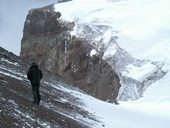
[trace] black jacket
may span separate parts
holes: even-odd
[[[40,81],[42,78],[43,77],[42,72],[38,67],[38,65],[34,64],[32,64],[27,73],[27,77],[31,82],[32,85],[36,84],[40,84]]]

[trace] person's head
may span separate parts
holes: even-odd
[[[31,67],[35,67],[38,68],[38,66],[34,61],[31,65]]]

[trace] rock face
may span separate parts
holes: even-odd
[[[30,10],[25,23],[23,37],[21,45],[21,51],[20,56],[25,60],[30,62],[37,62],[42,68],[55,74],[59,74],[65,77],[68,81],[72,82],[81,89],[85,91],[91,95],[102,100],[115,100],[118,95],[118,93],[120,86],[119,82],[119,78],[115,72],[109,64],[102,60],[100,56],[95,55],[91,56],[90,53],[93,47],[88,43],[88,39],[83,38],[79,38],[75,36],[71,36],[70,32],[72,31],[75,24],[74,22],[63,21],[60,17],[62,13],[53,11],[52,6],[47,6],[49,7],[31,10]]]

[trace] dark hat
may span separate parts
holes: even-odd
[[[31,67],[37,67],[38,69],[38,66],[34,61],[31,65]]]

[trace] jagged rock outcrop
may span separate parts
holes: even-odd
[[[113,70],[117,73],[120,79],[121,87],[119,90],[118,99],[121,100],[136,100],[142,97],[143,93],[149,85],[162,78],[166,73],[166,72],[162,70],[163,63],[161,62],[153,62],[149,60],[143,60],[137,59],[132,56],[124,49],[119,46],[117,40],[119,38],[118,33],[112,26],[106,25],[101,21],[99,19],[97,20],[94,19],[94,21],[88,22],[84,21],[84,22],[75,21],[76,23],[76,30],[74,30],[75,35],[79,37],[88,39],[88,43],[93,46],[93,50],[91,52],[92,54],[97,56],[103,60],[111,66]],[[90,18],[92,17],[87,17]]]
[[[75,36],[71,36],[70,32],[72,31],[75,24],[74,22],[63,21],[60,17],[62,13],[53,11],[52,6],[47,6],[49,7],[43,8],[30,10],[25,22],[24,31],[23,37],[21,45],[21,51],[20,56],[24,59],[30,62],[36,62],[43,68],[53,73],[57,73],[65,77],[67,80],[72,82],[80,88],[90,94],[100,99],[105,100],[113,100],[117,97],[120,86],[119,82],[119,78],[115,72],[109,64],[102,60],[102,57],[95,55],[91,56],[90,53],[93,47],[88,41],[88,39],[84,38],[80,38]]]

